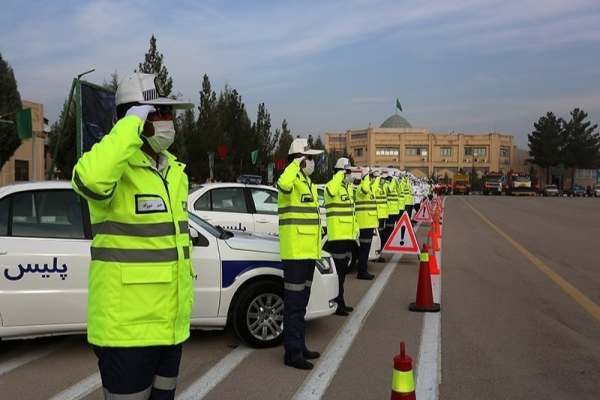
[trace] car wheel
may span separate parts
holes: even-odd
[[[232,322],[235,333],[242,340],[253,347],[262,348],[275,346],[281,343],[283,331],[283,311],[284,307],[283,296],[283,286],[273,281],[262,281],[253,283],[244,288],[236,302]]]

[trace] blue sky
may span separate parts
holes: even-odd
[[[524,148],[533,122],[548,110],[565,117],[576,106],[587,111],[595,123],[600,122],[600,0],[463,0],[393,1],[365,0],[323,1],[73,1],[67,0],[41,1],[3,0],[3,12],[0,16],[0,53],[14,68],[22,97],[45,104],[46,116],[53,122],[67,94],[73,76],[92,67],[97,70],[86,78],[99,84],[115,70],[122,76],[133,71],[147,50],[149,37],[154,33],[181,98],[197,102],[203,73],[207,73],[218,92],[226,83],[239,90],[253,120],[258,102],[266,102],[275,127],[286,117],[294,133],[303,134],[377,126],[394,111],[395,98],[399,96],[406,118],[415,126],[437,132],[501,132],[515,135],[518,144]]]

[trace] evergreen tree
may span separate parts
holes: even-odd
[[[200,98],[200,103],[198,110],[197,130],[195,136],[191,137],[188,144],[189,166],[193,177],[199,181],[204,181],[209,175],[208,157],[207,152],[212,152],[216,154],[218,144],[223,140],[219,136],[216,93],[212,90],[210,81],[208,76],[204,73]]]
[[[552,112],[548,112],[546,115],[539,118],[538,122],[534,123],[535,130],[528,135],[530,160],[546,170],[546,183],[550,182],[550,167],[558,166],[561,162],[561,153],[564,142],[564,136],[562,130],[562,120],[556,117]]]
[[[172,91],[173,83],[166,67],[163,63],[163,55],[157,50],[156,39],[153,34],[150,39],[149,49],[145,56],[144,62],[139,64],[139,71],[145,73],[151,73],[156,75],[156,79],[155,84],[158,91],[161,96],[170,96]]]
[[[187,164],[189,162],[190,156],[187,146],[191,137],[195,136],[196,132],[196,126],[195,117],[193,109],[187,109],[176,118],[175,125],[177,134],[175,136],[174,142],[170,149],[173,154],[177,154],[179,160]]]
[[[0,123],[0,169],[7,162],[21,144],[21,141],[17,135],[15,119],[15,113],[22,108],[21,100],[13,70],[8,63],[4,60],[0,53],[0,120],[3,120]]]
[[[279,140],[275,152],[275,159],[280,159],[287,160],[289,148],[294,139],[289,128],[285,119],[282,122],[281,128],[276,130],[279,138]]]
[[[119,83],[119,79],[117,71],[114,71],[114,72],[110,74],[110,80],[108,81],[104,80],[102,86],[107,89],[111,91],[116,93]]]
[[[598,126],[597,124],[592,125],[588,119],[588,114],[576,107],[570,114],[572,118],[567,122],[563,123],[564,148],[562,153],[565,166],[572,168],[572,184],[574,183],[575,169],[587,169],[598,168],[600,165],[600,134],[595,132]]]
[[[274,134],[271,128],[271,120],[270,115],[266,108],[264,103],[260,103],[258,106],[256,122],[253,125],[253,134],[257,142],[257,147],[259,155],[257,164],[259,173],[266,176],[266,169],[267,165],[273,158],[274,154],[279,138],[280,130],[275,130]]]
[[[57,177],[61,179],[70,179],[72,171],[76,162],[76,138],[75,107],[72,105],[67,116],[67,111],[68,105],[66,100],[59,116],[58,121],[52,125],[49,137],[49,148],[53,156],[56,154],[56,158],[54,162],[55,169],[58,169]],[[50,171],[53,175],[55,171]]]
[[[222,138],[222,143],[228,146],[229,152],[226,164],[220,163],[219,169],[215,164],[216,175],[223,180],[233,181],[242,173],[252,172],[250,157],[250,152],[255,149],[256,141],[252,133],[252,127],[251,122],[248,116],[241,96],[236,90],[226,86],[220,94],[217,104],[217,109],[219,128],[219,137]]]

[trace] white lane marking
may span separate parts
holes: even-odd
[[[36,360],[43,358],[62,347],[64,347],[66,343],[65,342],[44,346],[31,352],[28,352],[19,356],[12,358],[0,363],[0,376],[9,372],[24,365]]]
[[[423,319],[423,323],[418,356],[418,362],[416,374],[416,397],[420,400],[437,400],[439,397],[439,386],[441,383],[441,311],[436,313],[425,313]],[[431,276],[434,302],[441,303],[441,275]],[[441,256],[442,240],[439,239],[440,247],[440,251],[435,254],[438,265],[442,272]]]
[[[198,400],[203,398],[226,377],[246,358],[255,350],[244,346],[239,346],[228,354],[197,380],[189,386],[186,390],[176,397],[177,400]]]
[[[367,317],[369,312],[378,299],[386,285],[402,255],[400,255],[394,255],[365,295],[359,304],[352,313],[350,318],[345,324],[332,343],[330,343],[320,361],[295,394],[293,400],[321,399],[359,331],[362,327]]]
[[[91,375],[75,384],[52,397],[50,400],[78,400],[90,394],[101,387],[101,382],[100,373],[98,372]]]

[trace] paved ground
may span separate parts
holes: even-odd
[[[469,207],[473,208],[597,304],[600,299],[600,263],[597,258],[597,248],[600,243],[600,201],[592,199],[481,197],[472,196],[467,198],[449,198],[444,226],[444,258],[442,336],[443,381],[440,399],[600,399],[600,322],[582,307]]]
[[[444,223],[441,334],[442,383],[440,390],[440,399],[600,399],[600,317],[596,314],[600,300],[600,262],[594,260],[600,240],[600,199],[518,198],[469,196],[448,198]],[[424,315],[407,312],[407,304],[414,300],[418,264],[414,256],[405,256],[399,263],[371,264],[371,269],[379,276],[391,275],[373,306],[358,323],[359,330],[349,350],[332,371],[331,381],[324,386],[323,399],[380,399],[389,397],[392,361],[400,340],[405,340],[417,371]],[[282,348],[248,351],[229,331],[221,332],[195,332],[185,346],[178,389],[179,395],[206,393],[205,399],[286,399],[318,381],[313,375],[282,366]],[[7,399],[71,399],[100,399],[94,357],[81,336],[0,342],[0,399]],[[321,364],[334,359],[333,349],[349,332],[350,319],[333,316],[308,323],[307,338],[311,348],[330,354]],[[364,306],[378,284],[349,278],[347,286],[349,304]],[[210,385],[216,375],[224,378],[218,385]],[[417,234],[422,241],[425,228]]]

